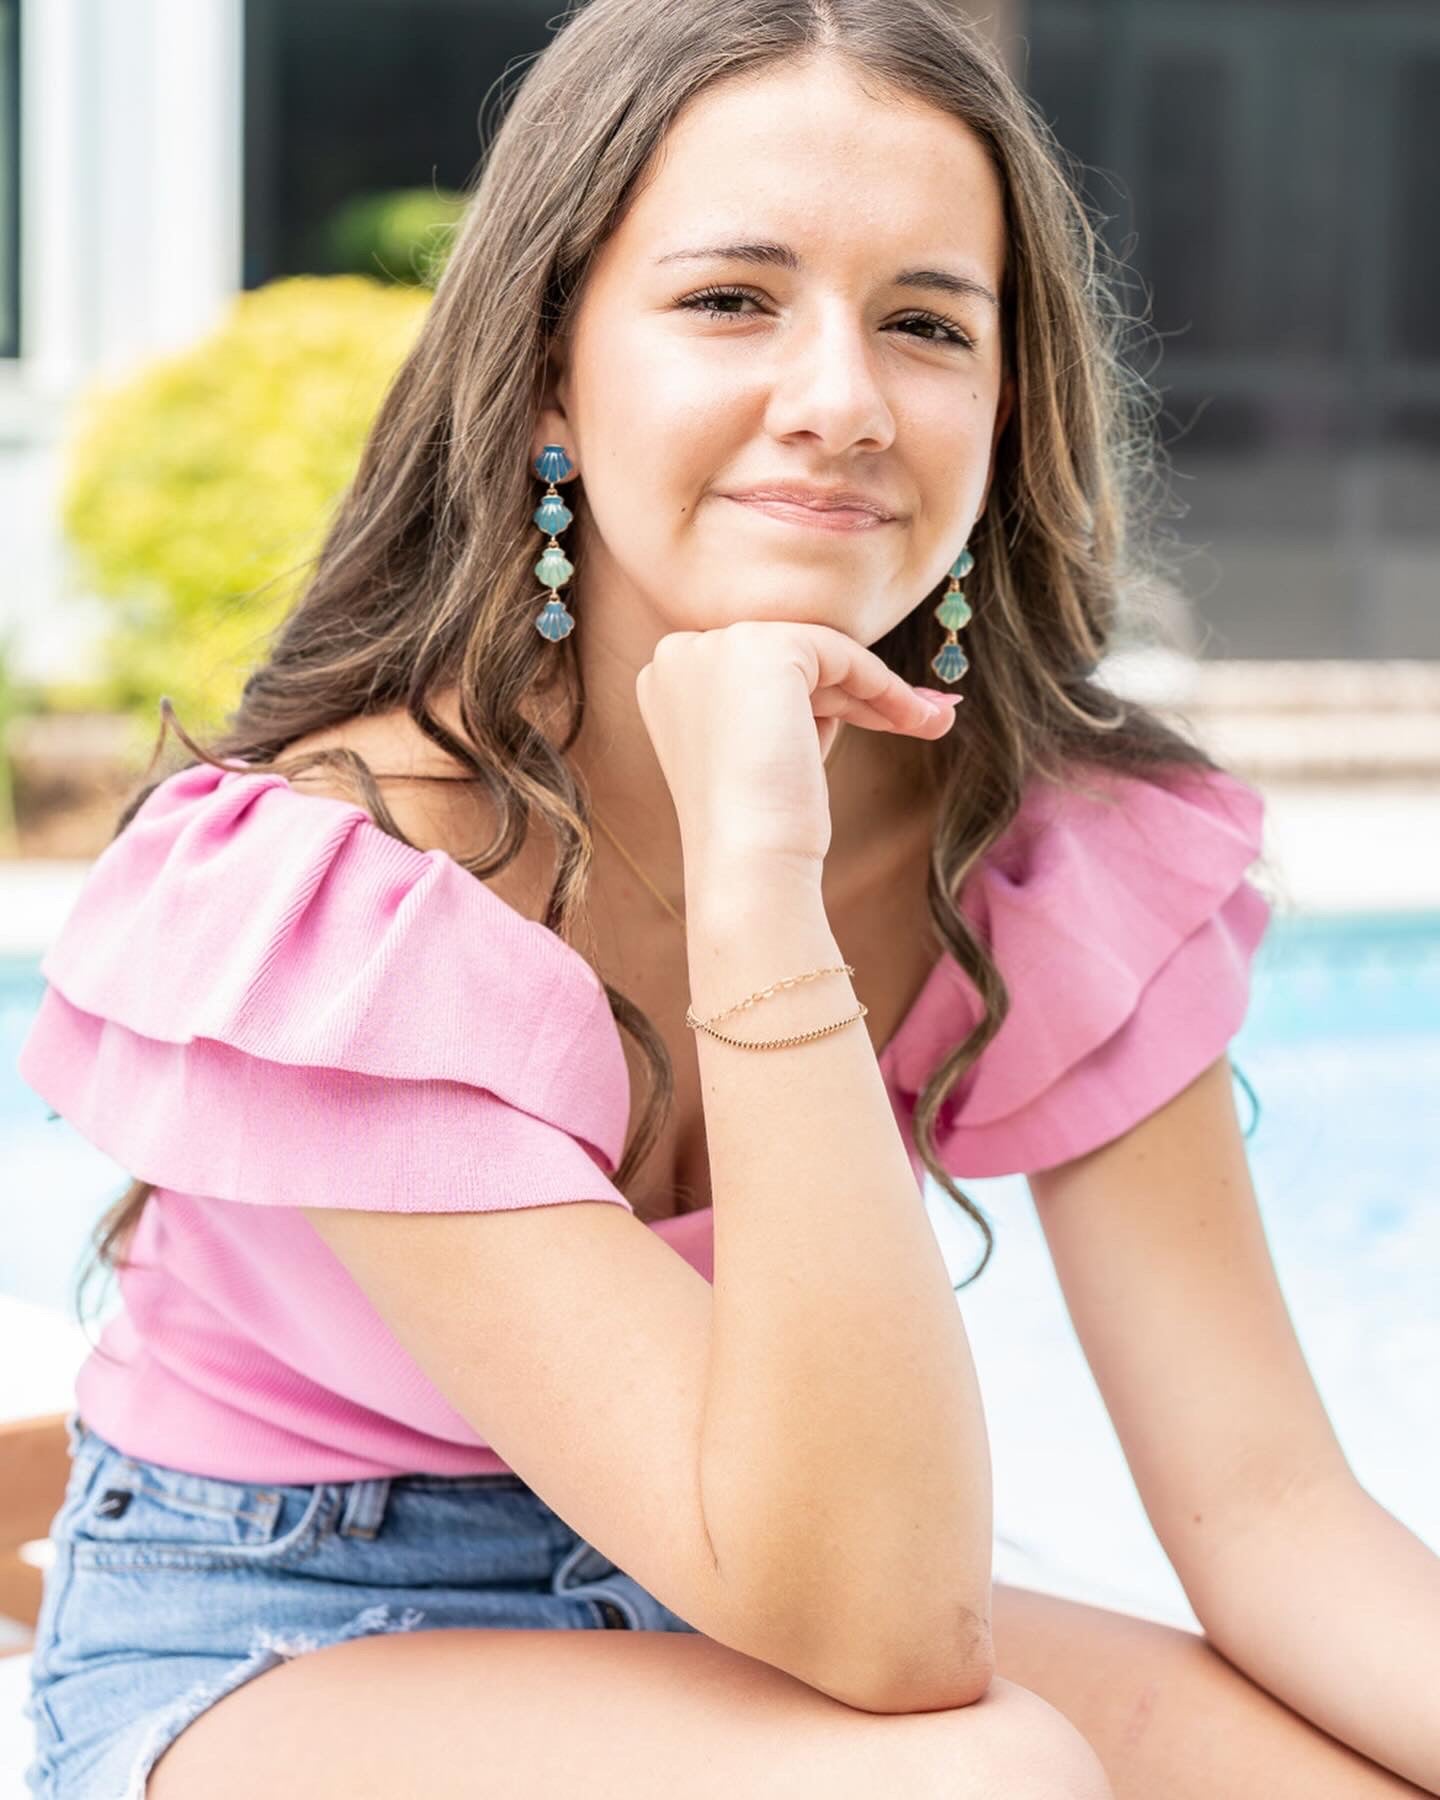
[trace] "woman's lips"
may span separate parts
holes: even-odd
[[[860,509],[840,508],[821,509],[778,500],[728,496],[722,496],[750,510],[767,516],[777,521],[832,533],[854,532],[883,527],[897,522]]]

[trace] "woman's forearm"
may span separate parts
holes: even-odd
[[[1237,1535],[1216,1561],[1206,1592],[1189,1596],[1207,1636],[1220,1652],[1261,1686],[1336,1738],[1433,1795],[1440,1792],[1440,1558],[1348,1475],[1291,1499],[1254,1528]]]
[[[701,1452],[701,1498],[722,1575],[731,1576],[774,1624],[796,1674],[843,1697],[893,1694],[897,1710],[959,1704],[981,1692],[990,1672],[991,1471],[980,1394],[959,1309],[862,1019],[808,1044],[746,1051],[696,1032],[714,1210],[714,1314]],[[702,1020],[779,979],[847,960],[831,931],[816,876],[722,864],[687,869],[687,918],[692,1004]],[[717,1025],[730,1036],[757,1039],[799,1033],[855,1012],[857,991],[843,971],[790,987]]]

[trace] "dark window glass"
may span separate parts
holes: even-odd
[[[1226,232],[1236,212],[1228,148],[1234,136],[1231,93],[1223,58],[1213,53],[1161,49],[1149,60],[1138,102],[1137,224],[1142,265],[1152,278],[1163,270],[1164,284],[1155,291],[1154,324],[1161,333],[1177,333],[1189,353],[1216,349],[1227,340],[1226,300],[1233,273]]]
[[[246,0],[244,285],[252,287],[281,275],[330,272],[324,227],[340,204],[361,194],[399,188],[462,189],[471,181],[480,159],[480,109],[490,121],[497,97],[490,91],[507,67],[544,49],[554,8],[521,0],[266,0]]]
[[[1440,363],[1440,46],[1402,59],[1394,69],[1395,103],[1391,117],[1393,252],[1389,326],[1394,350],[1401,355]]]
[[[1121,297],[1158,335],[1136,348],[1139,370],[1163,396],[1158,422],[1185,512],[1176,530],[1197,552],[1182,576],[1207,655],[1426,656],[1438,653],[1440,620],[1433,603],[1440,481],[1440,178],[1440,10],[1428,0],[1249,0],[1238,6],[1195,0],[1033,0],[1026,7],[1025,85],[1065,149],[1084,164],[1083,192],[1110,246],[1132,271]]]
[[[1432,454],[1440,454],[1440,398],[1429,404],[1422,403],[1411,406],[1397,406],[1391,411],[1388,436],[1395,445],[1423,450]],[[1430,506],[1432,521],[1440,512],[1433,491]]]
[[[1177,464],[1203,457],[1255,451],[1265,440],[1265,407],[1259,399],[1240,393],[1227,393],[1193,402],[1170,396],[1157,424]]]

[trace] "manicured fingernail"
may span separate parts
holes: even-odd
[[[928,701],[934,706],[953,706],[959,703],[962,697],[959,693],[945,693],[928,687],[916,686],[913,691]]]

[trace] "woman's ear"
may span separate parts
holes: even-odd
[[[1014,408],[1016,392],[1016,384],[1012,375],[1007,371],[1003,377],[1000,395],[997,405],[986,481],[980,504],[976,515],[977,519],[984,513],[993,479],[999,441]]]
[[[578,471],[579,459],[569,415],[569,380],[564,346],[552,339],[547,349],[545,375],[541,403],[535,419],[535,440],[532,447],[532,464],[546,444],[559,444],[565,447],[572,463],[578,467],[563,479],[569,481]]]

